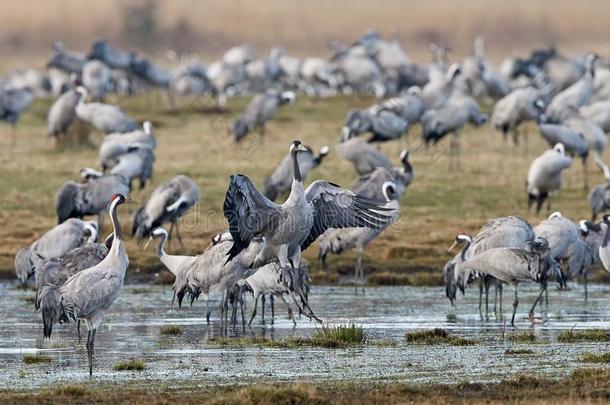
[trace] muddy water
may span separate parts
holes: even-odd
[[[364,327],[369,343],[360,348],[335,350],[318,348],[278,349],[252,347],[242,348],[225,348],[209,344],[207,340],[220,334],[217,301],[212,302],[213,313],[210,326],[206,324],[204,303],[196,302],[192,308],[170,308],[171,292],[170,287],[126,286],[97,332],[94,378],[99,381],[155,381],[177,385],[195,382],[200,385],[254,381],[261,377],[273,380],[382,379],[415,382],[489,381],[510,377],[522,373],[559,377],[584,364],[579,360],[583,352],[601,353],[610,350],[609,344],[592,342],[573,344],[558,344],[555,337],[563,330],[573,328],[610,328],[610,286],[589,286],[589,303],[584,303],[582,287],[573,286],[571,290],[559,292],[551,288],[549,304],[536,313],[542,321],[532,327],[526,315],[536,292],[535,287],[523,288],[520,297],[521,306],[516,324],[519,330],[533,330],[540,338],[540,344],[517,344],[502,338],[504,322],[501,317],[482,318],[478,309],[478,294],[473,289],[452,308],[444,297],[443,288],[387,287],[367,288],[365,294],[355,295],[352,287],[314,287],[311,296],[312,309],[328,323],[346,323],[352,321]],[[21,290],[10,284],[0,284],[0,388],[26,388],[88,381],[86,351],[83,344],[78,343],[75,324],[56,326],[52,340],[43,341],[40,314],[33,311],[33,292]],[[276,317],[273,325],[269,324],[270,309],[268,304],[265,326],[258,317],[244,335],[272,338],[309,335],[316,325],[302,318],[294,329],[282,303],[276,303]],[[460,336],[477,339],[482,343],[469,347],[405,345],[403,336],[408,330],[435,327],[445,328]],[[145,360],[146,368],[144,372],[114,372],[113,364],[132,358]],[[49,364],[23,364],[22,355],[42,352],[52,358]],[[160,327],[168,324],[180,325],[184,331],[181,336],[160,336]],[[504,314],[510,316],[512,294],[509,289],[505,293]],[[505,354],[507,348],[531,349],[534,353],[525,355]],[[506,334],[512,333],[512,328],[506,327]]]

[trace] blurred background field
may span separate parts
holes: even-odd
[[[260,54],[279,44],[296,56],[329,55],[325,50],[330,40],[349,42],[368,29],[375,28],[386,36],[398,35],[406,52],[418,62],[430,60],[426,45],[432,41],[438,41],[452,48],[455,56],[470,52],[473,38],[481,32],[488,42],[488,56],[494,60],[539,46],[556,45],[566,52],[595,50],[605,57],[610,51],[607,41],[610,31],[607,21],[610,11],[610,2],[602,0],[556,0],[552,1],[534,0],[497,1],[491,0],[388,0],[381,2],[365,0],[311,0],[306,2],[275,0],[256,1],[236,0],[184,0],[166,1],[150,0],[88,1],[72,0],[22,0],[3,3],[0,15],[0,51],[3,55],[2,64],[17,66],[24,60],[42,62],[55,40],[62,40],[68,48],[86,50],[95,39],[104,38],[122,47],[143,50],[161,56],[169,49],[199,53],[206,59],[216,58],[231,46],[248,42]]]

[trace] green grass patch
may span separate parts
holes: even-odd
[[[588,341],[606,342],[610,342],[610,331],[598,329],[592,329],[588,330],[568,330],[563,332],[559,335],[557,339],[559,342],[568,343]]]
[[[132,359],[131,360],[123,361],[117,363],[112,367],[116,371],[143,371],[145,368],[144,362],[140,360]]]
[[[183,332],[183,328],[177,325],[166,325],[161,328],[160,333],[163,335],[181,335]]]
[[[456,336],[449,333],[445,330],[440,328],[436,328],[431,330],[420,330],[406,333],[405,338],[408,343],[428,345],[447,344],[457,346],[468,346],[476,344],[477,341]]]
[[[356,346],[364,344],[365,340],[364,328],[351,323],[347,325],[324,326],[311,333],[309,341],[311,345],[332,348],[339,348],[351,346]]]
[[[582,362],[593,363],[610,363],[610,353],[597,354],[591,353],[585,353],[581,358]]]
[[[508,340],[513,342],[520,343],[534,343],[538,340],[536,336],[533,332],[529,331],[525,331],[527,332],[516,332],[509,335],[507,336]]]
[[[52,359],[48,356],[47,355],[37,354],[33,355],[25,354],[27,355],[23,355],[22,360],[24,364],[37,364],[50,363]]]
[[[533,350],[529,349],[517,349],[509,348],[505,350],[505,355],[527,355],[536,353]]]

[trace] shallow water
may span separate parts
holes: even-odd
[[[417,383],[497,380],[524,373],[557,377],[566,376],[572,369],[585,366],[579,359],[584,352],[602,353],[610,349],[607,343],[592,342],[565,344],[556,342],[556,336],[564,329],[610,328],[610,286],[594,285],[589,287],[589,301],[585,305],[581,286],[573,286],[571,290],[558,292],[551,286],[549,307],[541,306],[536,314],[543,321],[533,326],[526,317],[536,293],[536,286],[523,286],[520,292],[520,305],[516,323],[519,330],[534,330],[541,343],[521,344],[503,339],[504,321],[490,314],[489,319],[482,319],[478,309],[478,293],[472,289],[459,299],[457,307],[451,308],[442,288],[406,287],[387,287],[367,288],[365,294],[355,295],[353,287],[313,287],[310,300],[313,310],[326,322],[331,324],[353,322],[364,327],[368,343],[362,347],[350,349],[330,349],[303,347],[295,349],[248,348],[227,348],[208,343],[208,339],[219,336],[218,301],[210,303],[213,310],[210,326],[206,324],[204,303],[197,302],[191,307],[171,308],[171,287],[131,285],[126,287],[97,332],[94,377],[98,381],[156,381],[177,385],[184,383],[203,385],[254,381],[262,377],[269,380],[387,379]],[[75,324],[55,326],[52,340],[43,341],[40,315],[33,310],[34,292],[18,289],[12,284],[0,284],[0,315],[3,321],[0,330],[0,388],[27,388],[89,381],[84,343],[78,344]],[[263,327],[259,316],[245,333],[237,331],[236,335],[281,338],[289,336],[308,336],[317,325],[304,318],[299,320],[296,329],[287,318],[285,306],[276,301],[276,318],[273,325],[269,324],[271,313],[267,304],[267,323]],[[480,344],[465,347],[405,345],[404,336],[406,331],[435,327],[445,328],[460,336],[481,340]],[[114,372],[113,364],[130,358],[143,359],[147,368],[142,372]],[[23,364],[22,355],[41,352],[51,357],[50,364]],[[159,329],[168,323],[182,326],[183,334],[179,336],[162,336]],[[511,355],[504,353],[508,347],[534,350],[532,355]],[[512,293],[505,287],[504,316],[510,316]],[[506,326],[506,334],[512,333],[512,328]]]

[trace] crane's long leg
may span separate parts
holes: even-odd
[[[486,320],[488,317],[488,313],[489,295],[490,281],[486,279],[484,289],[485,287],[485,314]]]
[[[503,285],[504,284],[500,283],[498,289],[499,287],[499,310],[500,314],[502,314],[503,294]]]
[[[582,158],[583,175],[584,183],[583,188],[586,192],[589,189],[588,180],[587,159],[587,157],[585,156],[583,157]]]
[[[545,282],[541,287],[541,288],[537,296],[529,313],[529,317],[530,321],[534,322],[534,310],[537,304],[540,300],[547,287]]]
[[[92,375],[93,365],[94,345],[95,341],[96,329],[93,329],[89,331],[91,332],[89,340],[89,351],[88,349],[89,355],[89,372],[90,378]]]
[[[211,315],[209,303],[209,294],[206,294],[206,299],[205,297],[206,305],[206,323],[209,324],[210,322],[210,315]]]
[[[270,298],[271,310],[272,314],[271,323],[273,326],[274,322],[274,316],[275,318],[274,309],[274,295],[272,294],[271,293]]]
[[[77,321],[77,332],[79,345],[81,342],[81,334],[80,329],[81,321],[79,318]]]
[[[484,287],[484,281],[482,276],[480,279],[479,277],[479,312],[482,320],[483,317],[482,310],[483,291]]]
[[[516,286],[513,286],[514,297],[513,306],[513,311],[511,320],[511,324],[514,328],[514,321],[518,305],[518,295],[517,288],[519,288],[515,285]]]
[[[179,223],[178,225],[177,221],[172,221],[175,223],[176,235],[177,238],[179,243],[182,250],[184,250],[184,246],[183,241],[181,237],[179,229]]]
[[[584,283],[584,288],[585,304],[588,300],[588,269],[586,269],[583,275]]]
[[[262,318],[262,323],[264,326],[265,322],[265,305],[266,299],[265,294],[262,294],[261,297],[261,302],[262,308],[261,312]]]
[[[248,327],[251,327],[251,324],[255,317],[257,312],[257,307],[259,296],[259,294],[256,294],[253,299],[254,303],[253,310],[251,316],[251,317],[248,323]]]
[[[308,300],[306,295],[301,287],[301,283],[297,281],[296,283],[294,279],[292,284],[293,290],[297,293],[303,303],[302,308],[294,298],[293,293],[291,296],[300,311],[305,315],[311,319],[315,320],[321,324],[323,323],[315,314],[308,304]],[[300,248],[297,249],[291,259],[290,263],[292,266],[292,274],[296,277],[298,277],[297,272],[300,267],[301,253]],[[304,308],[307,312],[303,311]]]
[[[287,307],[288,308],[288,312],[289,320],[290,318],[293,322],[293,326],[297,327],[296,326],[297,324],[294,316],[293,311],[291,307],[285,299],[283,294],[280,296],[282,300]]]
[[[88,329],[87,343],[86,344],[87,354],[89,369],[89,375],[92,376],[92,359],[91,344],[91,340],[92,330]]]
[[[243,286],[240,286],[239,293],[239,300],[241,313],[242,327],[242,332],[245,332],[245,325],[244,305],[244,299]]]

